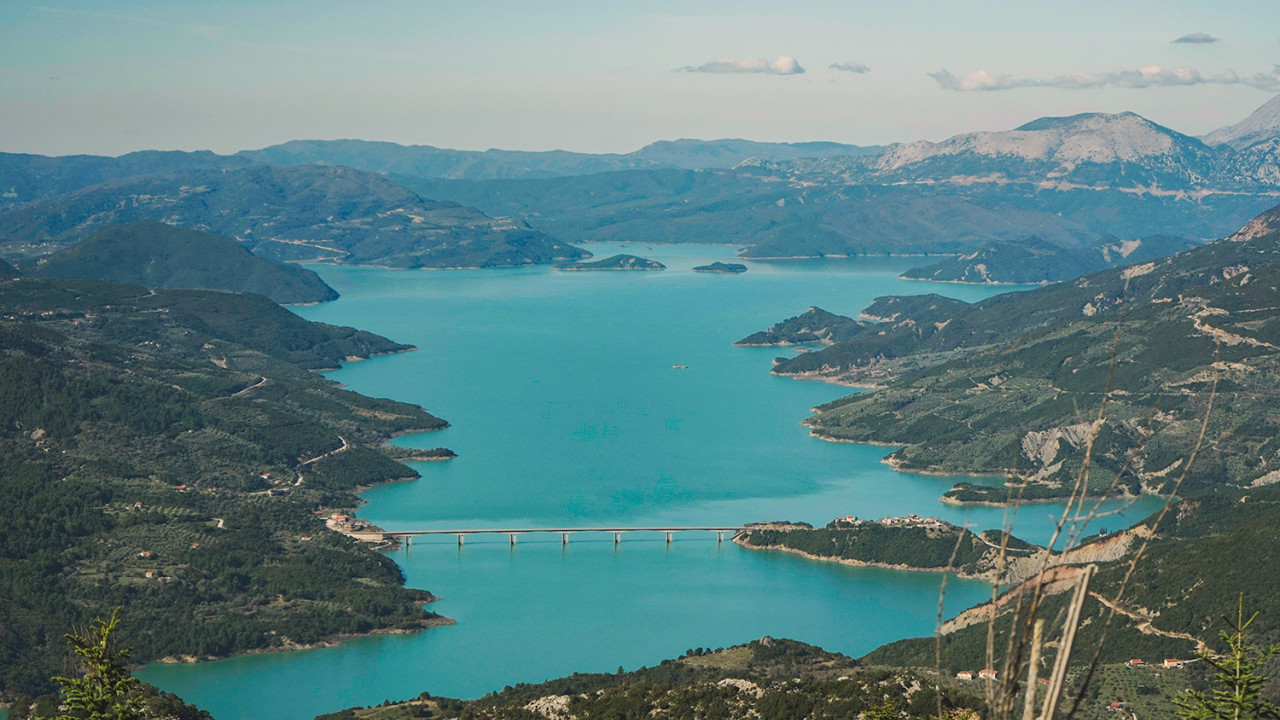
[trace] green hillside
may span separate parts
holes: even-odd
[[[324,302],[336,299],[339,295],[312,271],[295,265],[275,263],[256,256],[231,239],[210,233],[188,230],[151,220],[100,227],[81,242],[39,260],[33,274],[42,277],[103,279],[155,288],[213,289],[259,293],[280,304]]]
[[[353,507],[353,487],[416,474],[376,449],[393,434],[442,428],[447,424],[416,406],[358,395],[303,369],[406,347],[371,334],[306,322],[259,296],[205,291],[156,290],[101,281],[18,279],[0,282],[0,519],[0,697],[46,690],[68,660],[61,633],[122,606],[122,629],[140,663],[168,657],[220,657],[243,651],[318,642],[339,634],[412,629],[442,621],[418,607],[432,596],[406,587],[394,562],[324,527],[315,510]]]
[[[884,442],[906,446],[889,459],[904,469],[1017,474],[1024,486],[1016,491],[1026,498],[1063,496],[1081,460],[1101,403],[1106,396],[1106,420],[1096,429],[1093,485],[1104,488],[1120,472],[1119,492],[1162,491],[1187,456],[1216,380],[1215,408],[1209,428],[1210,450],[1192,470],[1186,488],[1201,492],[1267,481],[1280,467],[1280,457],[1269,449],[1280,430],[1272,410],[1280,343],[1274,295],[1280,283],[1280,209],[1260,217],[1239,234],[1198,249],[1124,269],[1109,270],[1039,290],[1004,295],[971,305],[918,307],[846,342],[778,362],[773,372],[888,386],[877,392],[849,396],[824,405],[807,422],[817,435],[844,440]],[[960,501],[1005,501],[1009,490],[964,485],[949,494]]]
[[[1023,558],[1042,549],[1012,537],[1005,539],[1000,532],[990,531],[978,534],[933,518],[903,518],[887,521],[871,521],[841,518],[819,529],[804,525],[749,525],[734,541],[747,548],[782,550],[817,559],[832,560],[852,564],[890,567],[924,571],[951,572],[968,577],[977,577],[1008,582],[1012,576],[1009,568],[999,569],[998,557],[1002,549]]]
[[[494,216],[513,217],[557,237],[581,242],[712,243],[744,248],[746,258],[811,257],[869,254],[958,254],[972,252],[992,241],[1020,242],[1031,235],[1063,247],[1086,247],[1109,237],[1140,238],[1163,234],[1212,239],[1230,231],[1276,202],[1269,186],[1249,193],[1212,193],[1195,202],[1116,189],[1066,189],[1043,191],[1035,183],[950,185],[941,176],[898,182],[898,178],[864,178],[831,158],[778,164],[744,164],[731,170],[629,170],[581,176],[537,179],[447,180],[395,175],[394,180],[425,196],[463,203]],[[856,166],[868,161],[853,157],[847,161]]]
[[[978,284],[1032,284],[1068,281],[1085,274],[1108,268],[1129,265],[1169,255],[1195,247],[1197,243],[1170,236],[1156,236],[1127,242],[1108,237],[1088,247],[1062,247],[1033,237],[1015,241],[1006,240],[987,243],[975,251],[930,265],[909,269],[902,274],[903,278],[911,279]]]
[[[810,307],[806,312],[778,323],[767,330],[755,333],[735,342],[739,346],[779,346],[819,342],[832,343],[839,342],[855,337],[870,327],[872,323],[852,319],[831,313],[816,307]]]
[[[1150,527],[1156,530],[1127,583],[1124,579],[1141,544],[1134,541],[1129,552],[1117,560],[1101,563],[1084,605],[1074,651],[1072,675],[1078,683],[1095,652],[1105,667],[1085,696],[1093,701],[1150,701],[1163,717],[1172,715],[1171,696],[1190,686],[1204,687],[1207,671],[1198,667],[1163,669],[1158,666],[1165,658],[1194,659],[1198,640],[1217,652],[1225,649],[1218,637],[1241,597],[1246,614],[1259,613],[1250,628],[1250,640],[1261,648],[1280,640],[1280,614],[1273,600],[1279,590],[1277,576],[1265,569],[1274,564],[1280,515],[1280,493],[1273,487],[1220,497],[1199,496],[1177,503],[1158,527],[1152,518],[1139,525],[1141,537]],[[987,623],[951,620],[943,627],[942,666],[950,672],[987,664]],[[863,663],[911,666],[934,665],[937,647],[934,638],[916,638],[890,643],[861,658]],[[1011,588],[1003,595],[996,623],[995,666],[1003,663],[1013,628],[1026,621],[1015,617],[1017,593],[1030,590],[1031,583]],[[1065,586],[1051,586],[1037,616],[1059,627],[1068,597]],[[1280,668],[1273,661],[1265,667],[1269,697],[1280,691]],[[1137,657],[1153,668],[1126,668],[1121,664]],[[1052,662],[1055,648],[1047,647],[1047,662]],[[1161,675],[1176,679],[1172,684],[1159,682]],[[1114,603],[1120,611],[1113,614],[1108,603]],[[1084,717],[1099,717],[1093,708]],[[1140,695],[1135,684],[1149,689]],[[965,615],[982,615],[973,609]]]
[[[192,172],[124,179],[29,203],[0,215],[0,252],[12,257],[33,257],[69,246],[102,225],[154,220],[237,238],[256,254],[277,261],[322,261],[402,267],[484,267],[532,264],[583,258],[589,254],[515,221],[493,219],[468,206],[425,199],[381,176],[341,167],[300,166],[296,167],[254,166],[236,170]]]
[[[679,658],[648,668],[614,674],[578,674],[538,684],[520,685],[470,701],[436,698],[425,692],[416,699],[367,708],[355,708],[320,716],[316,720],[407,720],[411,718],[469,718],[477,720],[534,720],[538,718],[633,718],[729,720],[739,718],[770,720],[835,720],[839,718],[924,718],[936,715],[940,697],[949,720],[975,720],[982,705],[980,685],[944,679],[937,693],[931,672],[863,667],[849,658],[794,641],[766,637],[744,645],[719,649],[692,649]]]
[[[336,368],[345,360],[409,350],[413,348],[366,331],[306,321],[261,295],[197,290],[150,290],[134,285],[95,280],[15,279],[5,282],[2,308],[8,318],[26,321],[63,320],[60,330],[77,336],[130,344],[144,337],[166,355],[251,369],[270,363],[274,372],[310,376],[298,368],[323,369]]]

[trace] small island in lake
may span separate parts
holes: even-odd
[[[618,254],[598,261],[582,262],[576,262],[555,266],[557,270],[576,271],[644,271],[665,270],[666,266],[661,263],[645,258],[627,254]]]
[[[722,274],[740,274],[746,272],[747,268],[745,265],[737,263],[726,263],[717,261],[708,265],[703,265],[692,268],[693,272],[698,272]]]

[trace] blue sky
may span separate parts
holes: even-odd
[[[0,5],[0,151],[115,154],[141,149],[211,149],[223,153],[301,138],[359,138],[448,147],[627,152],[657,139],[738,137],[777,141],[830,140],[860,144],[943,138],[963,131],[1009,128],[1040,116],[1132,110],[1182,132],[1197,134],[1237,121],[1280,91],[1280,2],[1079,1],[1075,2],[766,1],[625,3],[561,1],[379,2],[100,2],[7,0]]]

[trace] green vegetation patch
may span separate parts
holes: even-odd
[[[274,322],[254,316],[235,323],[236,313],[253,311],[266,298],[219,293],[203,317],[183,310],[195,299],[184,291],[159,291],[144,303],[140,288],[93,281],[11,280],[0,295],[0,340],[0,519],[6,531],[0,534],[0,697],[44,692],[67,661],[62,633],[121,606],[121,633],[135,649],[134,661],[219,657],[255,649],[284,648],[323,641],[335,635],[417,629],[439,620],[420,606],[434,598],[424,591],[405,589],[399,568],[389,559],[324,527],[317,510],[355,505],[352,488],[416,474],[376,448],[394,434],[443,427],[446,423],[415,406],[361,396],[270,354],[282,349],[256,332]],[[300,325],[285,356],[323,357],[324,351],[303,342],[330,343],[336,329],[313,325],[288,314]],[[369,335],[372,347],[398,347],[386,339]],[[225,336],[215,325],[241,328]]]

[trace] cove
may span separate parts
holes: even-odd
[[[418,403],[454,425],[443,432],[398,438],[397,443],[420,447],[450,446],[460,456],[451,462],[414,464],[422,479],[372,488],[358,514],[387,529],[441,529],[463,527],[738,524],[761,520],[793,520],[824,524],[837,516],[932,515],[980,529],[1002,526],[1006,514],[999,508],[955,508],[937,500],[957,479],[898,473],[879,462],[889,449],[816,441],[799,423],[813,407],[854,390],[770,376],[770,361],[790,348],[734,348],[731,342],[812,306],[852,316],[878,295],[934,292],[971,301],[996,293],[992,288],[901,281],[896,276],[919,258],[864,258],[752,262],[740,277],[692,273],[692,266],[734,258],[731,247],[622,245],[588,246],[599,258],[625,251],[667,264],[663,272],[559,272],[546,267],[464,271],[408,271],[322,266],[314,267],[342,296],[337,302],[294,310],[308,319],[358,327],[418,346],[418,351],[351,364],[328,375],[358,392]],[[555,536],[524,535],[513,549],[504,536],[471,538],[461,549],[452,538],[424,541],[392,554],[410,583],[444,598],[432,608],[459,623],[411,635],[360,638],[336,648],[247,656],[197,665],[151,665],[140,676],[211,711],[219,720],[297,718],[420,693],[471,698],[516,682],[534,682],[574,672],[609,672],[657,663],[694,647],[721,647],[769,635],[794,638],[855,656],[896,638],[932,633],[938,609],[939,576],[840,566],[717,544],[712,534],[687,533],[668,546],[659,535],[630,535],[617,547],[608,536],[575,535],[567,547]],[[1020,537],[1044,542],[1059,504],[1024,507],[1015,526]],[[949,615],[990,595],[983,583],[951,579],[944,606]],[[1123,527],[1152,512],[1158,501],[1146,498],[1103,525]]]

